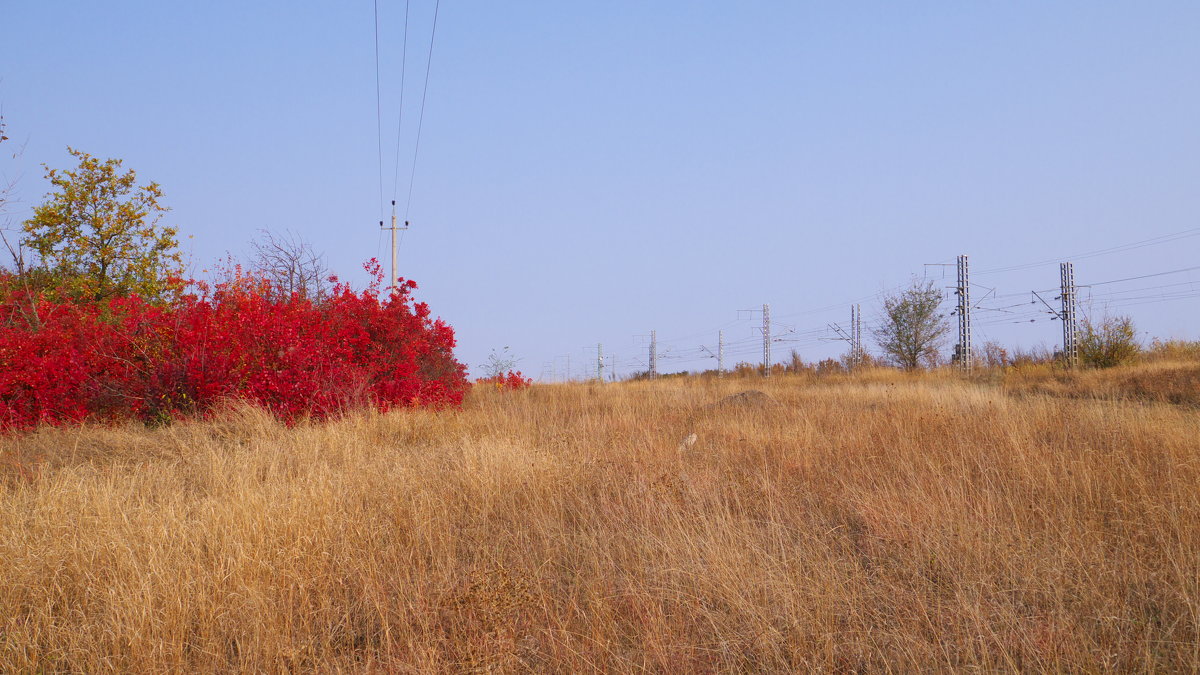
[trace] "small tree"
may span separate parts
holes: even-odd
[[[872,331],[879,346],[887,357],[904,369],[915,369],[923,365],[933,365],[937,363],[941,341],[949,330],[948,323],[940,310],[943,294],[931,281],[922,282],[914,279],[910,286],[901,292],[883,297],[883,322]]]
[[[509,347],[505,345],[499,353],[494,349],[490,352],[486,363],[481,365],[482,370],[485,378],[495,378],[502,377],[515,369],[520,359],[514,356],[510,351]]]
[[[13,183],[0,173],[0,217],[6,214],[11,192],[13,187]],[[10,139],[6,134],[6,123],[2,114],[0,114],[0,146]],[[13,153],[15,158],[17,153]]]
[[[11,179],[0,170],[0,220],[0,242],[4,245],[11,257],[14,272],[19,276],[24,274],[24,264],[22,251],[19,246],[14,246],[5,233],[9,225],[8,213],[16,183],[16,179]],[[4,116],[0,113],[0,146],[10,140],[6,133],[7,126]],[[11,153],[11,158],[15,159],[22,153],[19,149]],[[0,271],[6,271],[6,267],[0,267]],[[8,151],[6,147],[4,152],[6,155]]]
[[[122,162],[118,159],[99,160],[84,152],[67,148],[80,162],[75,170],[60,171],[46,167],[46,177],[56,189],[24,224],[23,244],[36,252],[54,290],[64,296],[95,301],[136,293],[149,300],[161,300],[177,294],[182,288],[182,263],[174,228],[158,226],[161,216],[169,209],[159,204],[162,193],[157,182],[137,187],[135,171],[119,172]]]
[[[838,357],[840,363],[845,371],[850,372],[866,368],[871,368],[877,366],[879,362],[877,358],[873,356],[864,349],[860,348],[857,352],[852,348]]]
[[[1096,322],[1088,319],[1083,322],[1079,336],[1079,355],[1081,363],[1086,366],[1098,368],[1114,367],[1135,360],[1141,352],[1141,348],[1136,338],[1136,331],[1132,319],[1127,316],[1106,317]]]
[[[252,274],[270,281],[275,292],[286,298],[295,295],[320,301],[326,297],[330,288],[329,279],[331,272],[326,266],[322,255],[316,253],[309,243],[292,233],[278,235],[263,229],[259,238],[251,243],[253,252],[250,267]]]

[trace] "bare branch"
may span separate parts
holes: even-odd
[[[249,266],[253,273],[270,281],[276,292],[286,297],[296,296],[321,301],[329,293],[328,278],[330,273],[324,262],[324,257],[316,252],[308,242],[293,233],[276,234],[265,229],[260,231],[260,237],[251,243],[252,255]]]

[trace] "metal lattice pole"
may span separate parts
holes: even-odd
[[[861,305],[855,304],[855,311],[854,331],[855,337],[855,358],[856,366],[862,367],[865,354],[862,339],[862,330]]]
[[[718,367],[717,369],[718,377],[723,377],[724,371],[724,337],[723,330],[720,330],[718,336],[718,352],[717,356],[718,360]]]
[[[850,350],[849,367],[851,371],[857,369],[858,347],[857,322],[857,309],[856,305],[851,305],[850,312],[850,322],[849,326],[850,336]]]
[[[604,360],[602,343],[598,343],[597,348],[597,378],[600,383],[604,383],[604,377],[603,373],[604,367]]]
[[[852,371],[858,368],[860,361],[860,330],[858,314],[858,305],[851,305],[850,310],[849,339],[850,343],[849,366]]]
[[[970,287],[968,265],[968,259],[966,255],[959,255],[957,261],[957,282],[956,293],[958,297],[958,305],[957,309],[959,333],[958,350],[958,362],[960,369],[966,372],[970,372],[973,365],[972,330],[971,319]]]
[[[657,350],[656,331],[652,329],[651,334],[649,350],[649,374],[651,379],[657,378]]]
[[[1076,294],[1073,269],[1073,263],[1065,262],[1060,264],[1061,308],[1061,318],[1063,325],[1063,354],[1066,364],[1073,368],[1077,366],[1079,357],[1078,332],[1076,313]]]
[[[762,309],[763,317],[763,324],[762,328],[763,338],[763,355],[764,377],[769,377],[771,370],[771,339],[770,316],[769,304],[764,304]]]
[[[1067,263],[1058,263],[1058,299],[1062,304],[1062,309],[1058,314],[1058,318],[1062,323],[1062,358],[1069,368],[1075,368],[1070,355],[1074,338],[1070,317],[1070,284],[1067,280]]]
[[[1068,280],[1070,285],[1071,305],[1070,303],[1071,321],[1071,358],[1073,366],[1080,366],[1080,359],[1079,330],[1077,317],[1078,303],[1078,296],[1074,278],[1073,263],[1068,263]]]

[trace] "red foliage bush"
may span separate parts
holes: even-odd
[[[486,385],[491,385],[500,390],[517,390],[529,387],[533,384],[533,379],[524,377],[521,371],[510,371],[505,374],[482,378],[478,378],[475,384]]]
[[[415,283],[407,280],[397,292],[380,301],[381,270],[374,260],[367,265],[376,280],[362,293],[337,283],[331,296],[319,302],[299,296],[280,298],[266,282],[240,276],[211,288],[198,284],[196,293],[168,306],[154,306],[133,295],[97,305],[49,301],[39,294],[18,289],[12,278],[0,278],[0,427],[10,428],[134,417],[153,422],[183,415],[203,415],[222,399],[239,398],[263,406],[288,423],[307,417],[319,419],[357,407],[458,406],[469,387],[465,367],[453,358],[454,330],[439,319],[432,319],[427,305],[410,299]]]

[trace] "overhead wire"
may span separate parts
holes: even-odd
[[[418,121],[418,125],[410,174],[410,178],[405,210],[405,220],[408,220],[412,199],[412,195],[423,124],[434,45],[436,38],[437,21],[440,7],[440,0],[436,0],[435,6],[424,81]]]
[[[378,0],[374,0],[374,31],[375,65],[376,108],[377,118],[377,143],[378,165],[380,221],[382,224],[385,214],[383,180],[383,164],[382,149],[383,145],[382,132],[382,114],[380,72],[379,24]]]
[[[1146,287],[1141,287],[1130,289],[1108,291],[1095,295],[1105,296],[1162,289],[1165,288],[1172,288],[1182,286],[1190,286],[1195,287],[1200,281],[1187,281]]]
[[[1089,283],[1085,286],[1097,286],[1136,280],[1180,273],[1191,271],[1200,270],[1200,265],[1190,267],[1167,271],[1142,275],[1120,279]]]
[[[1173,233],[1153,237],[1143,240],[1074,255],[1057,257],[1057,258],[1009,266],[972,271],[974,275],[980,275],[1023,270],[1060,262],[1065,259],[1079,260],[1133,250],[1140,248],[1167,243],[1194,236],[1200,235],[1200,226]]]
[[[1106,305],[1112,307],[1130,307],[1178,300],[1191,299],[1200,297],[1200,293],[1195,294],[1155,297],[1128,299],[1138,301],[1111,303]]]
[[[677,342],[699,336],[708,334],[715,330],[721,330],[745,321],[744,319],[739,318],[714,327],[710,329],[706,329],[701,331],[697,331],[684,336],[674,337],[661,342]]]
[[[410,0],[406,0],[403,33],[399,108],[396,139],[393,192],[392,201],[395,202],[398,192],[401,142],[403,125],[404,101],[404,96],[406,89],[406,74],[407,44],[410,8]]]
[[[399,92],[399,109],[397,115],[397,127],[393,168],[393,182],[392,203],[394,211],[399,193],[402,140],[404,136],[405,102],[407,87],[407,46],[411,20],[411,0],[405,0]],[[404,213],[406,222],[410,213],[429,85],[432,60],[440,11],[440,0],[434,3],[426,65],[416,132],[413,144],[413,150]],[[379,1],[373,0],[377,135],[377,154],[380,208],[380,223],[384,221],[386,214],[386,204],[384,189],[382,117],[382,88]]]

